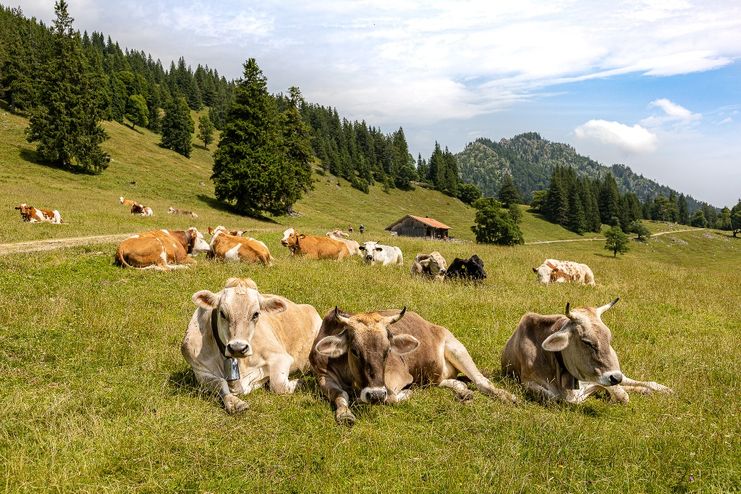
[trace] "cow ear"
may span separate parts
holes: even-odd
[[[410,353],[418,348],[421,342],[411,335],[405,334],[400,334],[392,338],[390,344],[393,352],[399,355],[404,355]]]
[[[285,311],[287,307],[284,300],[279,297],[264,297],[260,296],[260,309],[270,312],[277,312],[277,313]]]
[[[376,247],[375,250],[376,251],[380,252],[384,249],[380,247]]]
[[[303,239],[301,238],[305,238],[305,234],[300,234],[299,233],[298,238]]]
[[[538,273],[538,269],[534,267],[533,266],[532,271],[537,274]]]
[[[361,245],[360,247],[359,245],[359,249],[363,251],[367,250],[366,249],[365,246]]]
[[[218,296],[212,292],[208,290],[202,290],[192,295],[192,301],[198,306],[204,309],[215,309],[218,304]]]
[[[563,351],[568,345],[570,339],[571,333],[568,329],[564,328],[556,332],[544,340],[542,344],[542,348],[547,351],[552,352],[556,352]]]
[[[326,336],[317,343],[314,350],[321,355],[333,358],[336,358],[347,353],[348,347],[347,336],[343,333],[339,336]]]

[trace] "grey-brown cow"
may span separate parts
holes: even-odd
[[[508,403],[515,403],[516,399],[512,394],[497,388],[479,371],[465,347],[448,329],[431,323],[413,312],[391,310],[347,315],[335,308],[326,315],[310,355],[310,362],[323,393],[336,407],[335,418],[338,424],[353,425],[355,417],[349,408],[350,395],[357,394],[363,403],[397,403],[410,397],[409,387],[413,384],[434,384],[452,389],[461,401],[470,400],[474,394],[464,383],[456,378],[460,372],[469,377],[480,391]]]
[[[627,391],[649,394],[653,392],[672,393],[671,389],[658,383],[635,381],[622,374],[617,355],[611,345],[612,337],[610,330],[601,320],[601,315],[618,302],[619,298],[601,307],[572,308],[566,304],[566,315],[542,315],[528,312],[521,319],[517,328],[506,344],[502,354],[502,372],[519,380],[528,391],[541,401],[562,400],[571,403],[579,403],[600,390],[606,390],[612,400],[625,404],[629,399]]]
[[[220,393],[227,413],[236,413],[248,408],[248,404],[236,396],[246,394],[268,382],[271,390],[277,393],[293,393],[298,380],[288,380],[292,372],[306,372],[309,368],[308,356],[322,320],[313,306],[298,305],[283,297],[258,293],[255,283],[250,279],[229,278],[223,291],[216,293],[205,290],[195,293],[192,298],[198,307],[191,318],[181,349],[184,358],[191,366],[200,385],[205,388]]]

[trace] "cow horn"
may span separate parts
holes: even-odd
[[[596,309],[597,314],[600,315],[602,314],[614,306],[620,299],[620,297],[618,297],[611,302]]]
[[[338,306],[336,306],[333,312],[333,316],[335,320],[343,324],[347,324],[349,320],[349,318],[343,315],[341,311],[339,310]]]
[[[405,305],[397,315],[393,316],[389,316],[387,319],[387,324],[393,324],[397,322],[401,319],[402,319],[406,312],[407,307]]]
[[[567,302],[565,309],[565,315],[570,319],[572,318],[570,306],[570,302]]]

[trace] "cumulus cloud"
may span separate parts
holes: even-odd
[[[616,147],[621,150],[626,152],[640,154],[651,152],[656,149],[658,139],[656,135],[647,129],[637,124],[631,126],[614,121],[598,120],[593,119],[581,125],[573,131],[577,139],[595,141],[600,143]]]
[[[666,124],[676,124],[681,125],[701,120],[703,116],[699,113],[694,113],[684,107],[665,98],[661,98],[650,102],[648,106],[660,109],[663,113],[653,115],[641,120],[641,124],[647,127],[657,127]]]

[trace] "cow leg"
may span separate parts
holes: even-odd
[[[456,379],[443,379],[438,385],[441,387],[448,388],[454,391],[456,397],[459,401],[466,402],[470,401],[474,398],[474,394],[463,382]]]
[[[335,419],[338,425],[345,425],[350,426],[354,425],[356,418],[349,408],[349,395],[333,380],[326,377],[320,377],[319,383],[322,390],[328,398],[336,407],[335,414]]]
[[[517,398],[507,391],[494,387],[490,381],[479,371],[467,350],[463,344],[455,338],[452,337],[445,341],[445,347],[444,351],[446,360],[448,360],[453,367],[468,376],[474,383],[479,391],[489,396],[494,397],[506,403],[517,403]]]
[[[221,377],[208,373],[203,373],[195,372],[200,384],[205,390],[218,393],[222,400],[227,413],[232,414],[240,413],[248,409],[249,405],[232,392],[227,381]]]
[[[394,404],[399,403],[406,400],[410,398],[411,394],[411,389],[407,388],[403,389],[397,393],[390,390],[389,391],[386,398],[384,402],[386,404]]]
[[[649,394],[656,392],[666,394],[672,394],[673,390],[668,387],[652,381],[636,381],[624,375],[620,385],[630,390],[643,394]]]
[[[272,391],[278,394],[289,394],[294,392],[298,383],[298,379],[290,380],[289,379],[290,368],[293,360],[290,356],[281,356],[269,363],[269,384]]]
[[[548,388],[533,381],[523,380],[522,383],[527,393],[531,395],[535,400],[545,404],[558,401],[562,399],[562,396]]]

